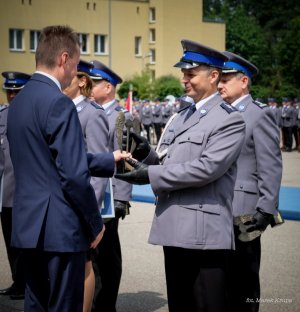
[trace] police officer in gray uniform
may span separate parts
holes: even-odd
[[[168,102],[164,102],[163,106],[162,107],[162,127],[164,128],[167,123],[169,119],[172,115],[173,113],[173,109],[172,104]]]
[[[237,177],[234,190],[233,208],[236,250],[233,255],[231,262],[232,273],[231,278],[231,312],[255,312],[259,311],[260,287],[259,275],[261,252],[260,235],[272,222],[278,213],[278,201],[282,172],[282,165],[279,129],[272,111],[267,105],[253,100],[249,92],[252,77],[258,73],[258,69],[252,64],[238,55],[228,52],[223,53],[230,59],[223,65],[228,68],[223,70],[222,77],[218,87],[220,93],[223,99],[238,110],[244,118],[246,125],[246,135],[243,147],[237,163]]]
[[[9,146],[7,138],[7,118],[9,105],[13,99],[24,86],[31,76],[25,73],[8,71],[1,74],[6,79],[3,85],[3,89],[6,91],[7,99],[7,104],[2,106],[0,114],[0,141],[1,149],[4,153],[4,157],[2,166],[4,166],[3,187],[1,222],[3,234],[7,252],[8,259],[12,275],[13,284],[8,288],[0,290],[0,295],[9,295],[13,299],[23,299],[24,297],[25,284],[23,267],[21,261],[21,252],[14,248],[10,247],[12,224],[12,215],[13,197],[15,185],[14,173],[9,150]]]
[[[92,90],[92,81],[91,80],[91,85],[85,88],[87,93],[83,95],[76,86],[76,93],[74,94],[72,86],[73,81],[70,86],[63,91],[74,101],[82,129],[87,151],[90,153],[109,152],[108,146],[109,138],[109,126],[108,119],[104,110],[103,107],[90,100],[90,94]],[[108,180],[107,178],[103,178],[91,177],[91,185],[93,186],[100,209],[104,198],[104,194]],[[77,67],[77,76],[72,80],[77,81],[77,85],[80,84],[80,80],[85,78],[90,79],[89,75],[93,67],[92,63],[81,60],[80,61]],[[86,90],[90,88],[90,93]],[[85,84],[89,84],[88,80]]]
[[[156,144],[160,139],[162,131],[162,106],[159,98],[157,98],[152,108],[152,119],[156,136]]]
[[[218,312],[229,311],[227,297],[228,262],[230,254],[234,248],[232,207],[233,191],[236,175],[236,162],[244,141],[245,125],[242,117],[236,109],[224,103],[217,91],[217,85],[226,56],[218,51],[189,40],[182,40],[184,53],[180,61],[174,66],[181,68],[186,94],[194,100],[195,104],[178,112],[163,132],[157,155],[151,151],[143,163],[138,162],[131,173],[120,174],[116,176],[136,184],[150,183],[157,200],[156,208],[149,239],[149,243],[163,246],[164,253],[169,311],[190,311],[211,311]],[[156,162],[160,158],[161,165],[145,165]]]
[[[283,135],[284,147],[283,151],[290,152],[292,151],[293,137],[294,114],[294,109],[293,107],[290,99],[286,97],[282,97],[282,112],[281,116],[282,120],[282,127]]]
[[[142,125],[147,134],[147,138],[149,142],[151,141],[151,137],[150,133],[153,120],[152,111],[152,109],[148,100],[147,100],[145,101],[144,102],[140,113],[141,123]]]
[[[280,126],[281,128],[281,110],[278,106],[274,98],[268,98],[268,105],[272,111],[275,116],[276,122],[279,128]]]
[[[115,211],[116,217],[105,221],[106,230],[102,242],[98,246],[96,250],[96,255],[93,260],[93,264],[96,278],[96,284],[93,311],[114,312],[116,304],[122,271],[122,262],[121,249],[118,231],[119,219],[124,217],[129,213],[130,201],[132,197],[132,185],[123,181],[112,178]],[[120,112],[125,115],[125,120],[132,118],[131,114],[126,110],[120,106],[118,102],[115,98],[117,84],[123,82],[121,78],[109,68],[102,63],[97,61],[91,61],[94,67],[90,73],[90,76],[94,82],[92,95],[97,103],[103,107],[107,116],[109,124],[109,140],[108,145],[110,150],[120,149],[116,131],[116,121]]]
[[[77,74],[73,79],[71,83],[63,92],[72,99],[76,107],[85,143],[86,151],[90,153],[108,152],[109,134],[109,126],[107,117],[105,111],[101,106],[90,100],[93,84],[93,83],[89,75],[93,67],[92,63],[81,60],[77,66]],[[85,281],[84,302],[83,311],[90,311],[92,306],[95,286],[94,279],[95,281],[91,257],[94,250],[90,250],[87,254],[87,258],[85,266]],[[91,184],[95,192],[99,210],[103,207],[104,194],[107,186],[108,180],[107,178],[103,178],[91,177]]]

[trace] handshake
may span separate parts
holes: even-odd
[[[133,132],[128,133],[128,137],[123,137],[123,143],[127,142],[131,142],[135,147],[132,153],[132,158],[126,158],[125,161],[132,169],[123,173],[121,172],[117,172],[114,177],[132,184],[136,184],[140,185],[149,184],[148,166],[140,161],[144,160],[147,157],[151,149],[150,145],[147,140],[147,139]],[[128,150],[128,145],[127,148]]]
[[[125,181],[132,184],[142,185],[151,183],[150,182],[148,172],[148,166],[132,158],[128,158],[125,160],[133,169],[134,170],[128,172],[115,174],[115,178]]]

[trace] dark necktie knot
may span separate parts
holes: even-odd
[[[197,105],[193,104],[191,106],[190,105],[186,115],[184,122],[189,118],[190,118],[190,117],[196,110],[196,106]]]

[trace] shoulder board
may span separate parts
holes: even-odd
[[[268,105],[264,103],[262,103],[258,101],[254,100],[253,103],[258,106],[258,107],[262,109],[266,107],[268,107]]]
[[[128,110],[123,107],[119,106],[118,106],[114,109],[117,111],[121,111],[125,113],[130,112]]]
[[[0,105],[0,112],[8,108],[8,105],[6,104],[2,105]]]
[[[104,110],[102,106],[92,101],[92,102],[89,103],[93,106],[93,107],[97,109]]]
[[[233,106],[229,104],[223,102],[220,106],[230,114],[231,113],[237,111],[237,109]]]
[[[189,108],[191,106],[189,105],[179,110],[178,111],[177,113],[179,113]]]

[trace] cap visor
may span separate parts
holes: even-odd
[[[19,86],[7,86],[3,85],[3,89],[8,90],[19,90],[23,88],[24,86],[25,85]]]
[[[181,68],[188,69],[194,68],[199,66],[199,64],[195,63],[190,63],[182,61],[180,61],[173,66],[175,67]]]
[[[234,73],[241,72],[235,69],[222,69],[222,73],[224,74],[229,73]]]

